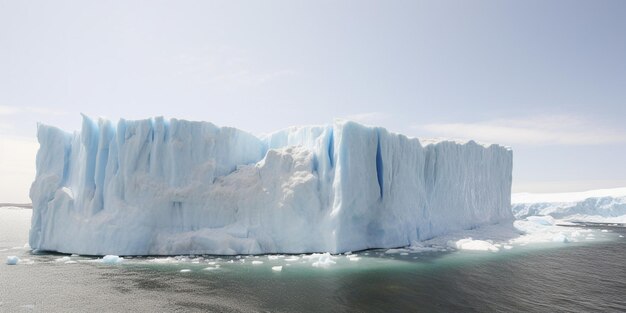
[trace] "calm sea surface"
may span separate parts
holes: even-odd
[[[333,259],[337,263],[325,268],[316,268],[301,258],[290,262],[284,260],[290,256],[270,259],[266,256],[242,258],[209,256],[172,259],[133,258],[116,265],[103,264],[92,258],[52,254],[32,254],[22,246],[27,242],[30,210],[0,209],[0,312],[215,312],[626,312],[626,247],[626,228],[601,225],[606,240],[590,243],[549,244],[521,247],[499,252],[428,252],[408,255],[388,254],[376,250],[359,252],[360,261],[351,261],[343,255]],[[5,265],[8,255],[18,255],[23,261],[15,266]],[[272,266],[283,266],[282,271],[273,271]]]

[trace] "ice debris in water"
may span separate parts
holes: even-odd
[[[71,258],[67,256],[66,256],[59,258],[55,259],[55,262],[60,262],[58,263],[65,262],[71,261]]]
[[[7,265],[16,265],[20,261],[19,257],[15,256],[8,256],[6,262]]]
[[[101,263],[110,264],[118,264],[123,262],[124,260],[125,259],[116,255],[106,255],[101,259]]]
[[[327,253],[316,253],[309,255],[304,256],[303,258],[313,262],[311,266],[316,267],[326,268],[337,263],[333,260],[337,257],[332,256],[330,253],[326,252]]]
[[[263,264],[263,261],[254,260],[253,262],[252,260],[252,264],[254,265],[258,265]]]
[[[272,269],[272,271],[276,271],[278,272],[282,271],[282,268],[284,267],[280,266],[273,266]]]
[[[499,248],[491,242],[483,240],[474,240],[470,237],[468,238],[461,239],[457,241],[449,241],[447,246],[461,250],[483,251],[498,252]]]

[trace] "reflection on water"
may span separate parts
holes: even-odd
[[[439,251],[402,254],[386,254],[382,251],[360,251],[357,257],[335,256],[328,267],[312,267],[319,258],[296,256],[224,257],[131,258],[118,265],[105,265],[92,258],[51,254],[31,255],[23,247],[29,223],[21,217],[10,223],[7,218],[0,219],[0,256],[4,260],[7,255],[17,255],[32,262],[14,266],[0,265],[0,311],[82,312],[87,311],[201,311],[234,312],[262,311],[283,312],[480,312],[490,311],[511,312],[593,311],[610,312],[626,311],[626,268],[623,264],[626,254],[625,228],[601,225],[607,232],[596,231],[612,240],[593,243],[548,244],[534,247],[526,246],[498,252]],[[272,266],[282,265],[282,271],[273,271]],[[4,234],[8,228],[12,234]]]

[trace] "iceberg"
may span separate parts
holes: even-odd
[[[336,120],[330,125],[293,127],[262,136],[256,136],[234,128],[217,126],[211,123],[161,118],[111,121],[83,116],[82,131],[70,133],[48,125],[38,124],[37,135],[40,146],[37,156],[37,174],[30,191],[33,211],[29,242],[33,249],[87,255],[157,255],[202,254],[231,255],[240,254],[329,252],[334,254],[371,248],[394,248],[462,229],[513,220],[511,210],[512,152],[509,148],[497,145],[484,146],[475,142],[425,141],[390,132],[383,128],[366,126],[350,121]]]

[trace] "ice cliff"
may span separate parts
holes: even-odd
[[[96,255],[243,254],[323,252],[336,253],[361,249],[398,247],[453,231],[513,219],[510,208],[512,157],[511,150],[497,145],[483,146],[472,141],[465,143],[443,141],[424,145],[417,139],[348,121],[337,120],[332,125],[290,128],[260,137],[229,127],[218,127],[210,123],[158,118],[134,121],[122,120],[116,123],[104,119],[94,120],[83,116],[82,131],[71,134],[54,127],[38,125],[37,174],[30,193],[33,204],[30,244],[33,249]]]

